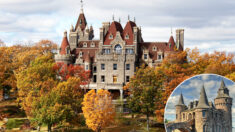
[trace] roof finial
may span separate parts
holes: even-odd
[[[112,18],[113,22],[115,18],[114,19],[114,14],[113,14]]]
[[[79,1],[81,2],[81,13],[83,13],[83,0]]]
[[[171,37],[173,35],[172,28],[171,26]]]
[[[121,18],[119,18],[119,23],[121,23]]]
[[[136,22],[136,18],[134,16],[134,22]]]
[[[130,19],[130,15],[128,13],[128,22]]]

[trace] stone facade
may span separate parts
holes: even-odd
[[[227,87],[225,85],[223,80],[222,80],[220,88],[219,88],[217,97],[214,100],[214,105],[213,102],[208,102],[208,101],[204,86],[201,90],[199,101],[194,101],[189,103],[188,108],[184,103],[183,96],[181,93],[178,104],[175,106],[176,110],[176,120],[167,124],[166,123],[167,132],[176,132],[182,130],[184,130],[192,132],[232,132],[232,99],[229,95],[229,91]]]
[[[86,70],[90,70],[92,74],[91,79],[92,80],[89,85],[89,89],[107,89],[112,92],[118,92],[121,99],[123,98],[123,87],[130,79],[134,74],[136,67],[140,66],[141,64],[145,64],[151,66],[155,66],[159,65],[167,54],[176,50],[182,51],[184,42],[184,30],[182,29],[177,30],[178,34],[177,35],[177,47],[172,35],[168,42],[144,42],[142,37],[141,28],[136,25],[135,21],[128,20],[123,30],[121,23],[114,20],[110,23],[105,21],[100,29],[100,35],[99,40],[93,40],[94,36],[93,26],[88,27],[84,12],[81,7],[81,12],[78,18],[77,23],[75,27],[72,25],[69,33],[69,37],[67,39],[67,31],[64,32],[64,37],[57,55],[55,55],[55,59],[57,63],[71,64],[75,65],[79,65],[83,66]]]

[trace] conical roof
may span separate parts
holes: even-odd
[[[181,92],[179,100],[177,105],[185,105],[184,102],[183,96]]]
[[[203,89],[201,89],[199,101],[197,107],[198,108],[209,108],[209,105],[207,96],[205,91],[204,84],[202,88]]]
[[[220,89],[219,87],[217,94],[218,93],[217,97],[215,98],[227,97],[231,97],[229,95],[229,91],[225,84],[223,78],[221,81]]]
[[[63,55],[67,54],[67,48],[71,49],[70,48],[70,47],[67,37],[67,30],[66,32],[65,30],[64,35],[61,45],[60,50],[60,54]]]

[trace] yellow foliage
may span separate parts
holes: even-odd
[[[100,132],[103,128],[107,126],[113,121],[114,121],[115,111],[114,106],[112,103],[112,99],[111,94],[106,90],[102,90],[101,88],[96,94],[95,90],[92,90],[87,93],[84,97],[82,110],[85,118],[86,118],[86,123],[88,127],[95,131]]]

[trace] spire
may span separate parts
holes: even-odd
[[[112,18],[112,20],[115,21],[115,18],[113,13]]]
[[[209,108],[209,105],[207,96],[205,91],[204,84],[202,88],[203,89],[201,89],[199,101],[197,107],[198,108]]]
[[[83,11],[83,0],[80,1],[81,5],[81,13],[85,13]]]
[[[136,24],[136,18],[134,16],[134,21]]]
[[[121,18],[119,18],[119,23],[121,23]]]
[[[128,15],[128,21],[130,21],[130,15]]]
[[[172,28],[171,26],[171,37],[173,35]]]
[[[224,97],[231,97],[229,95],[229,91],[227,87],[226,88],[223,78],[221,81],[220,89],[219,87],[217,94],[218,92],[217,98]]]
[[[181,92],[180,96],[179,101],[177,105],[185,105],[184,102],[183,96]]]

